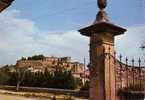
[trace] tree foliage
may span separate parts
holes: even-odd
[[[4,85],[7,84],[11,77],[10,72],[9,74],[10,70],[11,70],[15,68],[15,65],[6,65],[0,68],[0,84]]]
[[[55,72],[49,72],[46,68],[44,72],[37,72],[23,71],[22,70],[11,72],[9,72],[5,75],[4,73],[2,80],[4,83],[4,79],[7,79],[5,83],[6,85],[15,86],[21,87],[19,86],[33,87],[50,88],[68,89],[74,89],[78,87],[80,85],[81,81],[80,79],[74,78],[74,77],[71,72],[72,71],[67,71],[63,69],[64,70],[59,69],[54,71]],[[4,77],[9,77],[7,78]],[[1,76],[1,72],[0,74]]]
[[[22,57],[21,60],[26,60],[28,58]]]
[[[8,81],[10,77],[9,76],[7,72],[1,71],[0,72],[0,84],[4,85],[7,84]]]
[[[85,83],[81,88],[81,90],[85,90],[88,91],[89,90],[90,82],[91,81],[86,81]]]
[[[35,55],[31,57],[28,57],[28,60],[41,60],[45,58],[45,56],[40,54],[41,55]]]

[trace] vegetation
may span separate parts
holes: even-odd
[[[16,82],[17,86],[16,84],[16,90],[18,91],[21,83],[23,82],[25,75],[26,69],[24,68],[16,68],[15,73],[16,80],[17,84]]]
[[[31,72],[27,70],[23,69],[16,69],[15,67],[16,70],[12,72],[11,72],[7,70],[5,70],[7,72],[0,71],[0,84],[14,86],[18,87],[15,89],[18,91],[20,86],[33,87],[50,88],[68,89],[74,89],[81,85],[82,83],[80,79],[74,78],[74,77],[71,72],[72,71],[69,71],[58,69],[55,71],[50,73],[47,69],[42,73],[43,72]],[[4,70],[4,68],[2,69]]]
[[[21,60],[27,60],[27,58],[23,57],[22,56]]]
[[[28,57],[28,60],[41,60],[45,58],[45,56],[43,55],[35,55],[31,57]]]
[[[19,60],[41,60],[45,58],[45,56],[41,54],[39,55],[34,55],[30,57],[23,57]]]
[[[6,84],[9,79],[9,77],[8,73],[6,73],[2,71],[0,71],[0,84],[4,85],[5,84]]]
[[[12,70],[15,66],[16,65],[6,65],[1,68],[0,69],[0,84],[3,85],[7,84],[8,80],[9,82],[10,77],[9,73],[11,69]]]
[[[84,82],[86,83],[81,87],[81,90],[85,90],[88,91],[89,90],[89,86],[90,82],[88,81]]]

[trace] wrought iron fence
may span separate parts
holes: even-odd
[[[144,100],[145,96],[145,68],[144,64],[145,62],[139,58],[138,60],[133,60],[135,59],[129,60],[126,56],[126,58],[123,58],[121,54],[119,57],[119,60],[116,59],[116,57],[111,57],[114,59],[115,71],[116,81],[115,79],[116,87],[116,96],[118,96],[120,100]],[[116,53],[113,54],[116,56]],[[124,59],[124,63],[123,64],[123,59]]]

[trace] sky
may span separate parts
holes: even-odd
[[[78,61],[83,62],[84,57],[88,60],[89,60],[88,54],[89,46],[88,47],[89,42],[89,38],[81,35],[77,30],[78,30],[84,27],[92,24],[95,19],[96,15],[98,11],[97,4],[97,0],[34,0],[15,0],[11,6],[0,14],[0,55],[0,65],[9,64],[15,64],[17,60],[21,58],[22,56],[26,57],[31,56],[37,54],[43,54],[46,56],[71,56],[74,61]],[[143,57],[143,51],[139,47],[143,44],[145,44],[145,5],[144,7],[145,0],[108,0],[108,5],[106,9],[110,22],[125,28],[128,30],[125,34],[121,36],[117,36],[115,40],[115,48],[118,54],[122,54],[125,58],[127,56],[131,58],[136,58]]]

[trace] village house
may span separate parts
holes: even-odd
[[[52,72],[57,69],[59,68],[64,70],[71,71],[74,77],[80,78],[84,76],[85,75],[83,75],[85,71],[84,70],[84,64],[77,62],[72,62],[71,57],[55,57],[51,56],[53,57],[44,57],[43,59],[37,60],[22,59],[17,61],[16,66],[20,68],[26,68],[32,72],[44,72],[46,68],[49,72]]]

